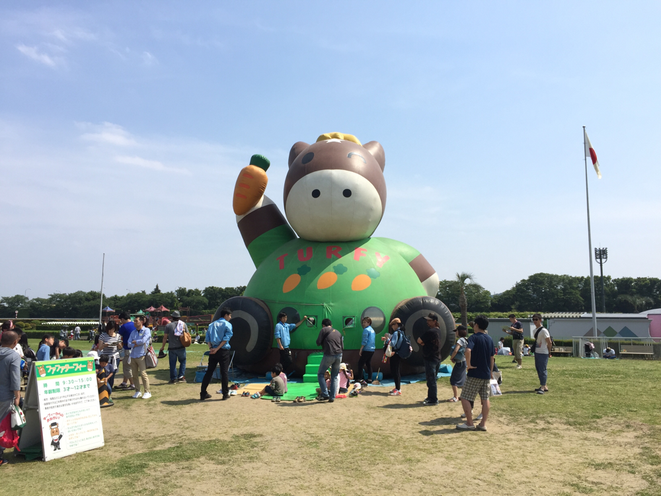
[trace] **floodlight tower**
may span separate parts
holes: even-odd
[[[600,264],[601,284],[602,296],[602,312],[606,314],[605,297],[604,283],[603,268],[603,264],[607,262],[608,258],[608,248],[595,248],[595,257],[596,261]]]

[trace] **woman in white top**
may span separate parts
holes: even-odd
[[[119,360],[119,352],[122,348],[121,338],[116,331],[116,325],[114,321],[111,320],[107,322],[105,331],[100,335],[98,343],[98,352],[99,356],[104,355],[108,355],[108,362],[111,367],[113,374],[109,380],[108,383],[112,389],[114,381],[114,375],[117,369],[117,364]]]
[[[539,395],[548,392],[547,381],[547,367],[550,351],[552,347],[552,342],[548,330],[543,327],[542,322],[541,314],[533,314],[533,322],[536,327],[534,335],[536,340],[534,354],[536,369],[540,383],[540,387],[535,390]]]

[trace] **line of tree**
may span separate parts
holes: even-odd
[[[124,311],[132,313],[152,307],[159,307],[163,305],[171,311],[186,308],[191,309],[186,312],[191,315],[214,314],[222,302],[231,297],[242,295],[246,286],[232,287],[220,287],[210,286],[202,290],[179,287],[173,292],[162,292],[157,285],[150,294],[143,291],[124,295],[104,296],[103,305],[111,307],[117,313]],[[0,298],[0,318],[13,318],[17,309],[21,316],[28,316],[34,318],[98,318],[99,314],[100,295],[98,291],[79,291],[72,293],[57,293],[49,295],[48,298],[29,298],[23,295],[18,295]]]
[[[458,273],[456,279],[440,281],[437,297],[447,305],[451,311],[461,313],[464,322],[467,312],[591,312],[590,277],[583,277],[538,273],[518,282],[510,289],[499,294],[492,294],[476,282],[471,273]],[[222,302],[231,297],[242,295],[246,286],[224,288],[211,286],[202,290],[179,287],[173,292],[162,292],[157,285],[151,293],[141,292],[104,297],[104,306],[109,306],[115,310],[133,312],[163,305],[171,310],[189,307],[190,315],[214,313]],[[72,293],[55,293],[46,298],[29,298],[23,295],[0,297],[0,318],[13,318],[17,309],[24,316],[37,317],[98,318],[100,294],[94,291],[79,291]],[[635,278],[627,277],[613,279],[609,276],[604,276],[604,287],[607,312],[637,313],[648,309],[661,307],[661,278]],[[601,278],[595,276],[597,311],[601,311]]]
[[[492,294],[474,281],[474,276],[469,273],[459,273],[454,280],[440,280],[437,298],[444,302],[452,312],[461,312],[463,323],[467,312],[543,312],[592,312],[590,278],[584,277],[538,273],[518,282],[510,289],[499,294]],[[604,287],[606,311],[613,313],[636,313],[655,308],[661,307],[661,279],[644,277],[640,278],[627,277],[614,279],[609,276],[604,276]],[[595,283],[597,311],[602,312],[601,277],[596,276]]]

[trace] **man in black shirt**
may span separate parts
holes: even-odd
[[[332,326],[330,319],[325,319],[321,322],[323,327],[320,332],[316,341],[316,344],[323,347],[323,356],[318,371],[318,380],[320,387],[320,394],[316,399],[319,401],[325,401],[334,402],[335,394],[339,387],[339,376],[340,364],[342,360],[343,342],[343,338],[339,331],[335,330]],[[330,391],[328,390],[324,376],[329,367],[331,368],[331,382]]]
[[[441,340],[442,338],[438,322],[438,316],[431,312],[425,319],[429,328],[417,339],[417,343],[422,347],[424,364],[428,390],[428,397],[422,402],[426,405],[438,405],[437,388],[437,377],[441,360]]]
[[[508,318],[510,319],[511,325],[505,332],[512,335],[513,343],[513,351],[517,365],[517,369],[522,369],[522,351],[524,339],[523,330],[522,324],[517,320],[515,314],[510,314]]]

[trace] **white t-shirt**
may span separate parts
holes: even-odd
[[[547,345],[547,338],[550,338],[550,335],[547,329],[542,327],[541,330],[537,336],[536,346],[535,353],[544,354],[549,354],[550,352]],[[537,334],[537,329],[533,332]]]

